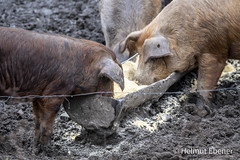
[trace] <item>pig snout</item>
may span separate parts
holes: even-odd
[[[119,63],[121,63],[127,60],[130,56],[130,54],[128,50],[126,50],[122,53],[120,53],[119,48],[119,43],[117,43],[113,49],[114,52]]]
[[[167,62],[169,62],[169,59],[157,58],[148,60],[146,63],[145,58],[141,53],[140,56],[138,63],[137,69],[134,76],[135,76],[136,81],[140,84],[145,85],[149,85],[157,81],[164,79],[173,72],[174,72],[173,68],[168,68]]]
[[[148,85],[153,83],[155,79],[153,75],[151,75],[151,73],[149,71],[144,73],[147,73],[143,75],[141,70],[137,70],[134,76],[134,77],[136,80],[138,84],[144,85]]]

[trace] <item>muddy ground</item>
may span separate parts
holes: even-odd
[[[52,140],[52,149],[45,153],[41,153],[36,157],[31,156],[34,131],[34,124],[31,103],[17,103],[13,105],[8,105],[3,102],[0,103],[0,159],[6,160],[15,159],[93,159],[91,160],[100,159],[153,159],[167,160],[190,159],[214,159],[218,160],[233,159],[240,159],[240,85],[239,74],[240,66],[238,62],[229,61],[234,65],[236,69],[230,67],[229,72],[223,75],[213,96],[213,103],[215,107],[215,116],[201,119],[184,108],[188,102],[186,98],[195,96],[190,96],[189,92],[195,90],[196,86],[196,70],[188,74],[179,82],[169,89],[169,92],[182,91],[187,93],[169,93],[165,95],[157,102],[147,102],[143,105],[132,111],[123,119],[121,126],[116,134],[110,137],[98,137],[91,133],[86,132],[83,128],[69,119],[62,108],[55,122]],[[39,1],[31,0],[0,0],[0,25],[5,26],[18,27],[41,32],[45,32],[65,34],[73,37],[91,39],[104,44],[104,39],[101,30],[100,19],[98,11],[98,0],[83,0],[79,1],[75,0],[70,0],[66,1],[58,0]]]

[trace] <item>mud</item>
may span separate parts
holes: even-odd
[[[196,70],[188,74],[179,82],[170,88],[168,92],[173,92],[182,91],[187,93],[169,93],[165,95],[157,102],[148,102],[134,110],[130,111],[123,120],[117,133],[109,137],[102,136],[102,137],[97,136],[93,133],[86,132],[81,126],[70,120],[62,108],[58,116],[55,121],[51,148],[45,152],[33,157],[31,154],[34,131],[34,124],[31,103],[17,103],[9,105],[1,101],[0,106],[0,159],[6,160],[15,159],[105,159],[157,159],[164,160],[193,159],[240,159],[240,89],[239,73],[240,67],[240,63],[236,61],[229,61],[235,66],[235,70],[223,75],[213,96],[213,100],[215,114],[212,117],[200,118],[184,107],[189,102],[194,104],[194,93],[190,93],[196,89]],[[65,1],[51,0],[45,1],[23,0],[0,0],[0,26],[7,26],[18,27],[41,32],[46,32],[64,34],[74,37],[94,40],[104,44],[104,38],[101,30],[99,13],[98,12],[98,0],[83,0],[79,1],[73,0]],[[190,101],[187,97],[193,97]]]

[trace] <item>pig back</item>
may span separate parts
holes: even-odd
[[[40,94],[49,84],[55,85],[51,87],[56,87],[56,91],[62,87],[69,88],[65,91],[72,89],[76,83],[80,83],[85,73],[85,65],[89,66],[92,64],[83,64],[85,63],[93,61],[94,57],[92,54],[84,54],[87,52],[92,52],[93,48],[90,51],[89,46],[98,47],[94,42],[90,42],[83,40],[75,39],[65,36],[46,34],[42,34],[21,29],[0,27],[0,90],[2,91],[14,88],[18,95],[35,94]],[[93,54],[97,54],[94,51]]]
[[[128,34],[134,31],[139,30],[140,30],[150,23],[153,18],[161,11],[161,0],[120,0],[122,1],[116,0],[101,0],[100,3],[100,9],[102,29],[104,33],[106,44],[106,46],[112,49],[117,42],[124,40]]]

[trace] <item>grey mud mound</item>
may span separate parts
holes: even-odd
[[[17,103],[9,105],[2,102],[0,104],[0,159],[6,160],[15,159],[90,159],[104,159],[108,160],[117,159],[153,159],[167,160],[194,159],[216,159],[220,160],[231,159],[235,160],[240,158],[240,93],[239,62],[233,61],[229,61],[235,66],[236,70],[231,70],[222,77],[218,85],[219,91],[214,92],[213,101],[215,108],[215,116],[201,119],[183,107],[187,102],[187,97],[190,97],[189,91],[194,91],[196,87],[196,71],[189,73],[179,82],[170,88],[169,92],[183,91],[188,93],[171,93],[164,95],[158,102],[148,102],[134,110],[130,111],[123,120],[117,133],[109,137],[101,137],[97,136],[93,133],[86,132],[83,128],[69,119],[63,109],[59,113],[54,125],[51,148],[46,153],[40,153],[37,157],[32,157],[31,153],[34,133],[34,124],[31,103]],[[79,1],[75,0],[70,0],[66,1],[58,0],[39,1],[31,0],[0,0],[0,25],[5,26],[18,27],[41,32],[55,33],[67,35],[78,38],[83,38],[93,40],[104,44],[104,39],[101,29],[100,19],[98,11],[98,0],[83,0]],[[227,90],[222,88],[232,88]]]

